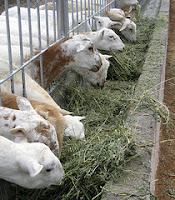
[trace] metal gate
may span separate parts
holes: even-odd
[[[32,67],[32,78],[34,78],[33,60],[40,56],[40,73],[41,85],[43,88],[43,78],[42,65],[43,67],[42,55],[49,47],[62,40],[70,36],[70,35],[79,34],[82,30],[87,31],[88,24],[91,20],[92,29],[95,29],[95,25],[92,20],[93,16],[98,15],[106,15],[106,13],[110,7],[118,7],[119,0],[50,0],[52,1],[43,0],[42,1],[37,0],[31,3],[33,1],[27,0],[24,5],[23,0],[10,1],[4,0],[4,9],[3,17],[0,15],[0,24],[3,19],[6,26],[5,32],[7,39],[8,56],[9,66],[9,74],[0,81],[0,99],[1,101],[1,85],[10,78],[11,82],[11,89],[12,93],[15,93],[15,87],[13,79],[13,76],[20,71],[22,71],[23,92],[23,96],[27,97],[26,91],[25,76],[25,67],[30,64]],[[17,20],[16,26],[18,26],[18,32],[15,36],[19,41],[20,60],[21,64],[17,69],[13,70],[13,60],[12,47],[13,45],[11,41],[12,34],[11,29],[13,29],[13,26],[11,26],[13,20]],[[27,30],[27,36],[29,41],[30,55],[29,54],[30,60],[25,61],[23,52],[24,34],[24,29]],[[33,40],[34,32],[37,39],[38,48],[38,53],[35,55],[33,55],[34,44]],[[11,5],[9,2],[16,6],[16,19],[10,20],[12,19],[10,9]],[[43,34],[46,44],[43,48],[42,44]],[[24,16],[23,12],[22,7],[26,7],[26,15]],[[25,22],[27,25],[23,26]],[[0,105],[2,104],[0,101]]]

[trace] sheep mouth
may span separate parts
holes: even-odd
[[[97,65],[94,65],[91,70],[91,71],[96,72],[98,72],[101,66]]]

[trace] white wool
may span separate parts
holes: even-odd
[[[52,185],[59,185],[62,180],[64,175],[64,171],[62,166],[59,160],[44,143],[29,143],[25,142],[21,143],[15,143],[0,135],[0,178],[5,180],[16,184],[29,189],[48,188]]]

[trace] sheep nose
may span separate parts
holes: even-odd
[[[119,51],[123,51],[125,47],[124,45],[120,50],[119,48]]]

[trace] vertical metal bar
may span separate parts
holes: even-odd
[[[39,46],[39,50],[41,53],[41,30],[40,27],[41,29],[40,22],[40,14],[39,7],[40,3],[39,5],[39,0],[37,0],[37,11],[38,25],[38,32]],[[40,57],[40,72],[41,86],[44,87],[43,74],[43,65],[42,54]]]
[[[58,39],[62,38],[61,37],[61,25],[60,22],[61,24],[61,19],[62,11],[60,9],[60,0],[56,0],[56,4],[57,16],[57,29]]]
[[[0,106],[2,106],[2,102],[1,89],[1,83],[0,85]]]
[[[102,0],[100,0],[100,16],[101,14],[102,2]]]
[[[59,17],[60,33],[60,37],[68,37],[69,26],[68,23],[69,25],[68,12],[68,0],[63,0],[65,1],[60,0],[58,1],[59,3],[59,7],[58,5],[59,13]]]
[[[81,17],[81,23],[83,20],[83,13],[82,4],[82,0],[80,1],[80,5]],[[80,28],[82,33],[84,31],[82,25]],[[86,10],[85,9],[85,11],[86,11]]]
[[[115,8],[119,8],[119,0],[115,0]]]
[[[9,19],[8,10],[8,1],[6,0],[4,0],[5,9],[6,21],[7,36],[8,46],[8,51],[9,63],[10,73],[14,72],[13,71],[12,64],[12,55],[11,46],[10,31]],[[11,82],[11,89],[12,93],[16,92],[14,90],[14,80],[13,76],[10,78]]]
[[[23,55],[23,47],[22,32],[21,20],[20,5],[20,0],[17,0],[18,17],[18,22],[19,34],[20,48],[21,64],[22,66],[24,62]],[[25,76],[24,67],[22,70],[22,75],[23,91],[23,96],[26,97],[27,97],[26,94],[26,87],[25,80]]]
[[[48,21],[48,13],[47,0],[45,0],[45,8],[46,22],[46,30],[47,42],[47,46],[49,46],[49,34]]]
[[[96,3],[96,0],[94,0],[94,11],[95,13],[97,9],[96,5],[97,7]]]
[[[54,33],[54,43],[56,40],[56,22],[55,18],[56,20],[55,15],[55,0],[52,1],[53,5],[53,19],[54,31],[53,29]]]
[[[76,0],[76,21],[77,21],[76,25],[80,24],[79,23],[78,9],[78,1]],[[77,28],[77,34],[79,34],[79,28]]]
[[[88,19],[90,15],[90,0],[88,0]],[[89,19],[89,24],[91,24],[90,21]]]
[[[71,0],[72,10],[72,30],[74,27],[74,5],[73,0]],[[73,31],[73,36],[74,34],[74,29]]]
[[[86,0],[84,0],[84,5],[85,15],[85,19],[84,20],[88,19],[87,18],[86,3]],[[87,31],[87,21],[85,24],[85,30],[83,31]]]
[[[28,27],[29,33],[30,47],[30,58],[33,58],[33,49],[32,34],[32,30],[31,19],[30,4],[30,0],[27,0],[27,4],[28,14]],[[36,79],[34,78],[35,76],[34,69],[34,65],[32,60],[31,64],[32,74],[32,79]]]
[[[69,29],[69,25],[68,10],[68,0],[64,0],[63,3],[64,1],[64,21],[63,19],[64,27],[64,31],[65,37],[66,37],[70,36],[68,35]]]
[[[91,0],[91,7],[90,5],[91,12],[89,16],[92,15],[93,15],[93,0]],[[93,22],[93,20],[91,18],[92,24],[92,29],[94,29]]]

